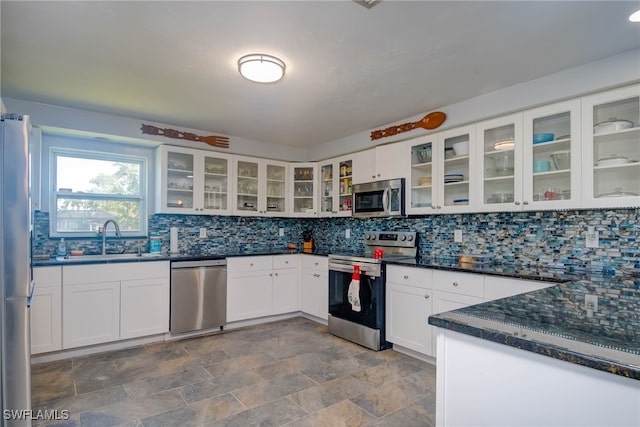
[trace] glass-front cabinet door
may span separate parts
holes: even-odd
[[[478,198],[474,191],[473,181],[478,179],[477,166],[471,159],[475,157],[475,125],[454,129],[438,134],[438,147],[436,151],[438,164],[438,179],[436,185],[443,191],[438,192],[436,208],[438,213],[443,212],[467,212],[477,206]]]
[[[584,160],[585,173],[583,198],[585,207],[640,207],[640,86],[634,86],[623,88],[583,98],[582,106],[583,120],[583,142],[585,147]]]
[[[266,178],[264,181],[266,185],[264,208],[261,208],[262,212],[269,216],[281,216],[285,214],[287,207],[286,203],[287,189],[287,164],[285,163],[267,161],[265,166],[266,174]]]
[[[437,213],[436,178],[438,176],[437,169],[437,162],[435,162],[437,146],[436,142],[437,134],[417,138],[409,144],[409,154],[411,158],[411,163],[410,180],[407,184],[407,212],[410,214],[424,214]]]
[[[319,163],[320,177],[320,207],[319,216],[351,216],[353,175],[353,162],[351,158],[343,158],[341,159],[333,159],[324,163]]]
[[[478,170],[483,178],[477,180],[478,187],[476,192],[479,196],[482,211],[503,211],[520,210],[522,201],[522,114],[520,113],[476,124],[477,139],[480,150],[478,157]]]
[[[235,170],[235,203],[234,210],[236,214],[243,215],[254,215],[258,213],[258,209],[259,173],[259,164],[258,159],[234,158]]]
[[[317,163],[295,163],[290,165],[291,197],[291,205],[290,214],[293,216],[317,216],[316,177],[317,167]]]
[[[524,112],[523,118],[524,137],[523,170],[523,208],[528,210],[574,208],[580,207],[581,169],[582,163],[580,145],[580,100],[575,100],[555,104]]]
[[[203,185],[200,189],[201,195],[203,202],[203,209],[208,213],[217,213],[230,211],[229,197],[230,181],[229,177],[230,167],[230,157],[219,157],[211,155],[204,155],[203,158],[204,169],[203,174]]]
[[[214,214],[225,214],[231,212],[228,200],[231,182],[229,173],[230,169],[231,156],[200,150],[179,147],[161,146],[158,150],[158,173],[160,177],[159,197],[157,199],[158,207],[157,211],[167,213]]]

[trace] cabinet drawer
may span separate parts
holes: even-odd
[[[61,267],[57,266],[51,267],[37,267],[33,268],[33,279],[37,287],[51,287],[49,286],[57,287],[61,286],[62,280]]]
[[[301,254],[301,263],[302,269],[308,269],[321,271],[328,272],[328,259],[327,257],[307,255]]]
[[[273,256],[251,256],[249,257],[233,257],[227,259],[228,272],[231,274],[241,272],[264,270],[272,270]]]
[[[431,288],[433,271],[429,269],[405,267],[401,267],[392,265],[387,266],[387,282],[412,286],[423,288]]]
[[[471,296],[480,297],[480,298],[484,297],[484,276],[479,274],[454,272],[435,270],[433,273],[433,277],[432,288],[437,290]]]
[[[273,269],[298,268],[298,259],[299,255],[279,255],[273,256]]]

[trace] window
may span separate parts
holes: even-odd
[[[83,151],[66,148],[55,147],[50,150],[51,181],[50,190],[51,198],[49,206],[50,214],[50,230],[52,236],[95,236],[99,228],[109,219],[115,220],[124,236],[138,236],[145,235],[147,230],[147,199],[146,194],[147,158],[133,155],[127,155],[110,152]]]

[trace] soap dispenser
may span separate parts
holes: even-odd
[[[65,257],[67,253],[67,250],[66,243],[64,238],[61,238],[58,244],[58,246],[56,254],[57,257]]]

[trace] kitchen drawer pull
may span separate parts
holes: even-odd
[[[424,296],[425,299],[429,299],[429,295],[427,294],[425,295]]]
[[[273,277],[273,273],[269,273],[269,276]]]
[[[286,261],[285,260],[285,264],[288,264],[290,262]]]
[[[410,277],[408,275],[404,275],[403,277],[404,279],[408,279]]]
[[[454,282],[451,284],[455,287],[459,286],[459,283],[458,282]]]
[[[278,275],[277,271],[275,274],[276,278]]]
[[[254,263],[250,263],[251,268],[253,265],[254,267]]]
[[[523,203],[524,205],[528,205],[530,203],[528,201],[524,201]]]
[[[518,202],[517,200],[515,203],[516,206],[519,206],[520,204],[519,200]]]

